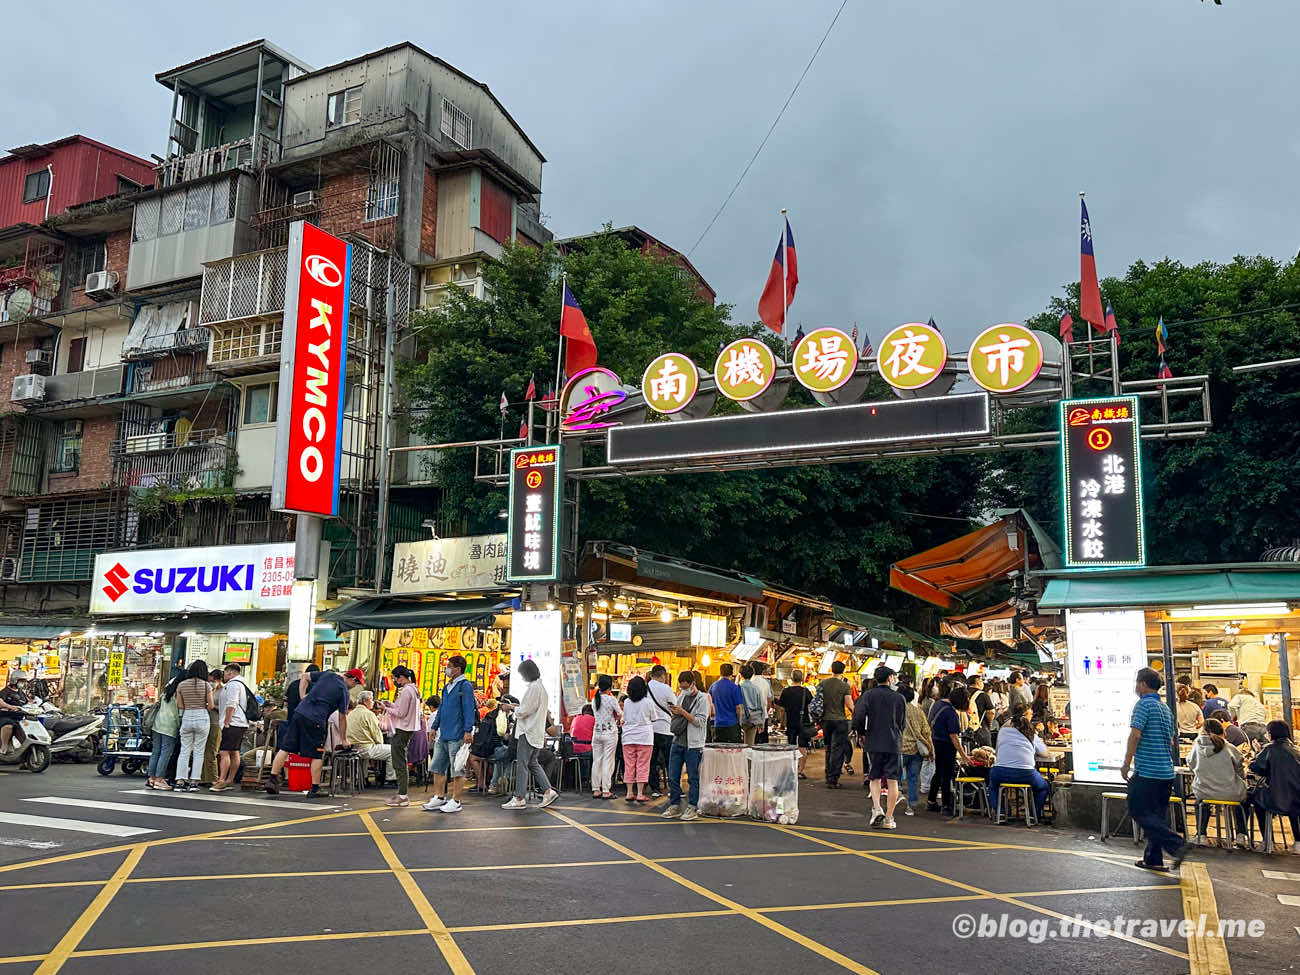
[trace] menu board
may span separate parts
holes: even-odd
[[[1135,682],[1138,671],[1147,666],[1145,619],[1143,611],[1067,611],[1066,622],[1075,780],[1083,782],[1117,784],[1123,781],[1120,770],[1126,752],[1132,710],[1136,703]]]
[[[528,659],[533,660],[539,668],[541,680],[547,694],[548,707],[553,718],[558,720],[560,716],[561,690],[562,616],[559,611],[543,611],[537,612],[515,611],[512,615],[512,663],[509,693],[521,700],[528,686],[519,673],[519,664]]]

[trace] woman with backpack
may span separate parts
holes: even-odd
[[[148,765],[147,788],[171,792],[172,786],[167,783],[167,774],[172,756],[178,743],[180,719],[176,694],[177,687],[185,676],[184,672],[178,671],[165,687],[156,708],[152,729],[152,750]]]
[[[612,799],[612,788],[616,751],[618,742],[621,711],[617,700],[611,692],[613,684],[611,675],[599,675],[591,706],[593,710],[592,743],[593,762],[591,776],[592,798]]]

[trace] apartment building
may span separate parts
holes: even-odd
[[[191,61],[154,76],[173,95],[160,161],[118,173],[122,181],[64,203],[58,162],[49,213],[17,215],[74,270],[38,292],[53,303],[24,315],[22,334],[0,342],[0,379],[16,397],[0,426],[0,528],[13,584],[0,590],[0,618],[58,609],[125,640],[129,673],[136,643],[155,656],[164,648],[212,658],[244,653],[260,678],[282,667],[291,559],[294,520],[269,510],[289,225],[304,219],[353,244],[340,518],[328,523],[328,595],[338,588],[374,586],[383,437],[392,411],[384,406],[385,348],[391,334],[396,359],[412,349],[405,327],[412,307],[435,305],[450,286],[483,290],[478,264],[508,243],[539,244],[552,236],[540,223],[541,152],[487,86],[409,42],[316,70],[264,38]],[[213,615],[195,597],[178,598],[164,610],[94,576],[94,564],[128,575],[144,559],[167,565],[199,549],[211,562],[237,556],[263,563],[275,581],[250,595],[245,613]],[[397,465],[387,542],[415,539],[433,502],[424,486],[404,485],[405,465]],[[36,250],[26,280],[44,281]],[[0,160],[0,213],[9,181]],[[90,673],[102,655],[89,646]],[[95,292],[86,294],[87,277],[97,274]],[[31,347],[49,355],[29,364]]]

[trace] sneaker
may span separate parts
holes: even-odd
[[[319,797],[323,794],[319,784],[313,784],[307,794],[308,798],[315,798]]]
[[[658,791],[651,791],[650,798],[657,799],[662,797],[662,793]]]
[[[661,814],[661,818],[668,819],[680,818],[682,814],[681,806],[674,804],[667,807]]]
[[[550,789],[543,796],[540,803],[540,808],[545,808],[551,805],[559,798],[559,794],[554,789]]]
[[[189,783],[185,788],[185,792],[197,792],[201,790],[199,784],[193,783]]]
[[[884,820],[880,828],[887,830],[896,830],[898,827],[895,819],[891,817]]]
[[[680,817],[682,821],[692,821],[698,819],[700,814],[695,806],[688,805],[685,809]]]
[[[397,795],[388,798],[385,802],[385,805],[392,807],[402,807],[410,805],[409,798],[404,795]]]
[[[879,807],[874,807],[871,822],[872,828],[879,828],[885,823],[886,819],[884,811]]]
[[[165,781],[162,781],[153,787],[159,791],[173,791],[173,787]]]
[[[1197,846],[1205,846],[1208,842],[1207,837],[1203,834],[1197,834],[1191,838],[1191,843]]]
[[[463,808],[462,804],[458,801],[454,799],[449,799],[438,809],[442,813],[455,813],[460,812]]]
[[[903,815],[911,817],[915,815],[913,808],[910,805],[903,810]]]
[[[276,776],[272,775],[267,778],[264,787],[265,792],[269,795],[278,795],[280,791],[279,781]],[[211,791],[225,791],[225,787],[219,784],[215,784],[211,787]]]
[[[425,802],[421,808],[426,811],[436,811],[442,807],[448,800],[443,797],[435,796]]]
[[[517,797],[512,797],[508,802],[502,805],[502,808],[507,809],[522,809],[527,807],[527,803],[524,799]]]
[[[1237,849],[1250,850],[1250,842],[1246,836],[1239,834],[1234,837],[1233,844]]]

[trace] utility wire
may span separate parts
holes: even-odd
[[[849,0],[843,0],[804,69],[771,125],[737,180],[708,224],[687,253],[688,259],[717,221],[740,186],[777,126],[819,54],[847,4]]]
[[[1263,314],[1276,311],[1289,310],[1300,308],[1300,303],[1291,303],[1269,307],[1246,310],[1244,311],[1197,319],[1165,323],[1166,328],[1200,324]]]

